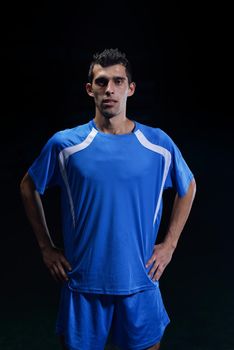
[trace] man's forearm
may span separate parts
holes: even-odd
[[[24,205],[27,216],[35,234],[39,245],[40,249],[43,250],[54,245],[50,236],[47,224],[41,199],[39,193],[35,189],[34,184],[27,173],[21,182],[20,188],[22,200]]]

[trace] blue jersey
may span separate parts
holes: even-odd
[[[164,189],[174,187],[179,196],[184,196],[192,179],[193,175],[177,147],[170,137],[161,129],[150,127],[134,121],[135,127],[132,133],[116,135],[103,133],[98,130],[93,120],[86,124],[55,133],[48,141],[37,158],[29,169],[29,173],[35,184],[37,191],[41,194],[50,186],[58,185],[61,190],[61,200],[62,224],[65,255],[72,267],[72,271],[68,273],[70,288],[81,292],[108,294],[128,294],[147,289],[155,288],[156,284],[149,276],[145,264],[152,254],[161,218],[162,208],[162,195]]]

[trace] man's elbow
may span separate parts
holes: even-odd
[[[196,194],[197,188],[197,187],[195,178],[193,178],[190,183],[188,191],[188,194],[189,192],[193,200]]]
[[[28,197],[33,192],[35,188],[33,182],[30,177],[28,173],[26,173],[22,179],[20,183],[20,192],[21,196],[23,199]]]

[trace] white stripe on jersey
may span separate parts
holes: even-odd
[[[164,170],[163,175],[162,182],[159,195],[158,200],[155,211],[153,223],[154,225],[155,223],[160,206],[164,186],[169,169],[171,162],[171,154],[168,150],[161,146],[159,146],[150,142],[139,129],[134,133],[139,141],[144,147],[162,155],[165,159]]]
[[[98,132],[97,130],[93,128],[92,130],[83,142],[80,143],[73,146],[68,147],[62,150],[59,154],[59,163],[61,174],[65,184],[67,191],[71,212],[73,224],[74,228],[75,226],[75,217],[74,204],[72,198],[70,187],[68,181],[66,170],[65,163],[69,156],[84,149],[90,145],[97,134]]]

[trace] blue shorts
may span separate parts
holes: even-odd
[[[60,304],[56,326],[56,335],[64,336],[65,344],[69,350],[104,350],[107,340],[111,334],[111,342],[116,345],[121,349],[141,350],[152,346],[160,341],[167,325],[170,321],[164,306],[159,288],[152,289],[139,292],[129,295],[114,295],[83,293],[75,292],[64,286],[62,290]]]

